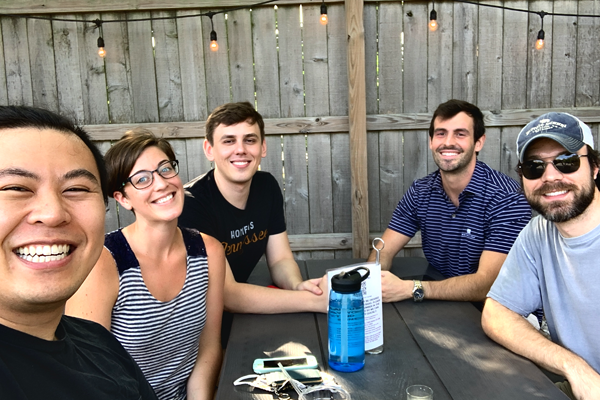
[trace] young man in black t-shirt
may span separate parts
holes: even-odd
[[[325,312],[327,307],[327,296],[322,294],[326,286],[326,280],[318,279],[303,281],[298,266],[293,257],[287,235],[283,211],[283,200],[280,188],[271,174],[258,171],[261,160],[266,154],[264,123],[260,114],[247,102],[225,104],[216,108],[207,120],[204,151],[208,159],[214,163],[214,169],[186,184],[186,197],[183,212],[179,220],[180,225],[192,228],[215,237],[223,243],[228,261],[224,294],[225,309],[232,312],[245,313],[277,313],[310,311]],[[274,285],[284,290],[277,290],[245,283],[264,253]]]

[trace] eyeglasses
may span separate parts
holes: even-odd
[[[150,171],[143,170],[137,172],[131,176],[124,182],[122,186],[125,186],[129,181],[134,188],[139,190],[144,189],[152,185],[154,178],[153,172],[155,172],[163,178],[168,179],[172,178],[178,175],[179,171],[178,162],[176,159],[171,161],[167,160],[159,164],[157,169]]]
[[[519,167],[524,178],[531,180],[542,178],[547,164],[552,163],[559,172],[563,174],[568,174],[576,172],[580,167],[580,158],[588,155],[567,154],[557,156],[557,157],[551,161],[545,161],[538,159],[524,161]]]

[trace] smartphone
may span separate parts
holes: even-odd
[[[322,377],[318,369],[305,369],[301,370],[291,370],[287,371],[291,378],[296,380],[304,384],[317,384],[323,382]],[[271,372],[266,375],[269,381],[277,384],[281,384],[287,380],[286,376],[282,372]]]
[[[273,358],[258,359],[254,360],[253,369],[255,373],[265,373],[277,371],[281,371],[277,363],[281,363],[284,369],[287,370],[314,369],[319,367],[316,358],[311,355],[305,355],[303,356],[297,356]]]

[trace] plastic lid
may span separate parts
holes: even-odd
[[[349,271],[345,271],[333,276],[331,279],[331,286],[332,290],[341,293],[353,293],[359,291],[361,288],[361,283],[368,277],[370,272],[368,268],[361,266]],[[366,274],[362,275],[360,274],[359,270],[365,270]]]

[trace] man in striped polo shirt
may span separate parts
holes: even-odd
[[[450,100],[438,107],[433,116],[429,130],[429,145],[438,170],[431,174],[414,182],[403,197],[394,212],[390,223],[382,237],[386,245],[380,255],[382,267],[382,293],[384,302],[399,301],[412,298],[416,301],[427,299],[466,301],[483,301],[516,237],[531,218],[531,210],[516,181],[477,160],[477,154],[483,147],[485,140],[485,129],[482,112],[475,105],[459,100]],[[443,274],[447,279],[439,281],[402,280],[389,272],[393,257],[405,246],[418,230],[421,231],[423,251],[429,263]],[[371,253],[370,262],[376,258]]]

